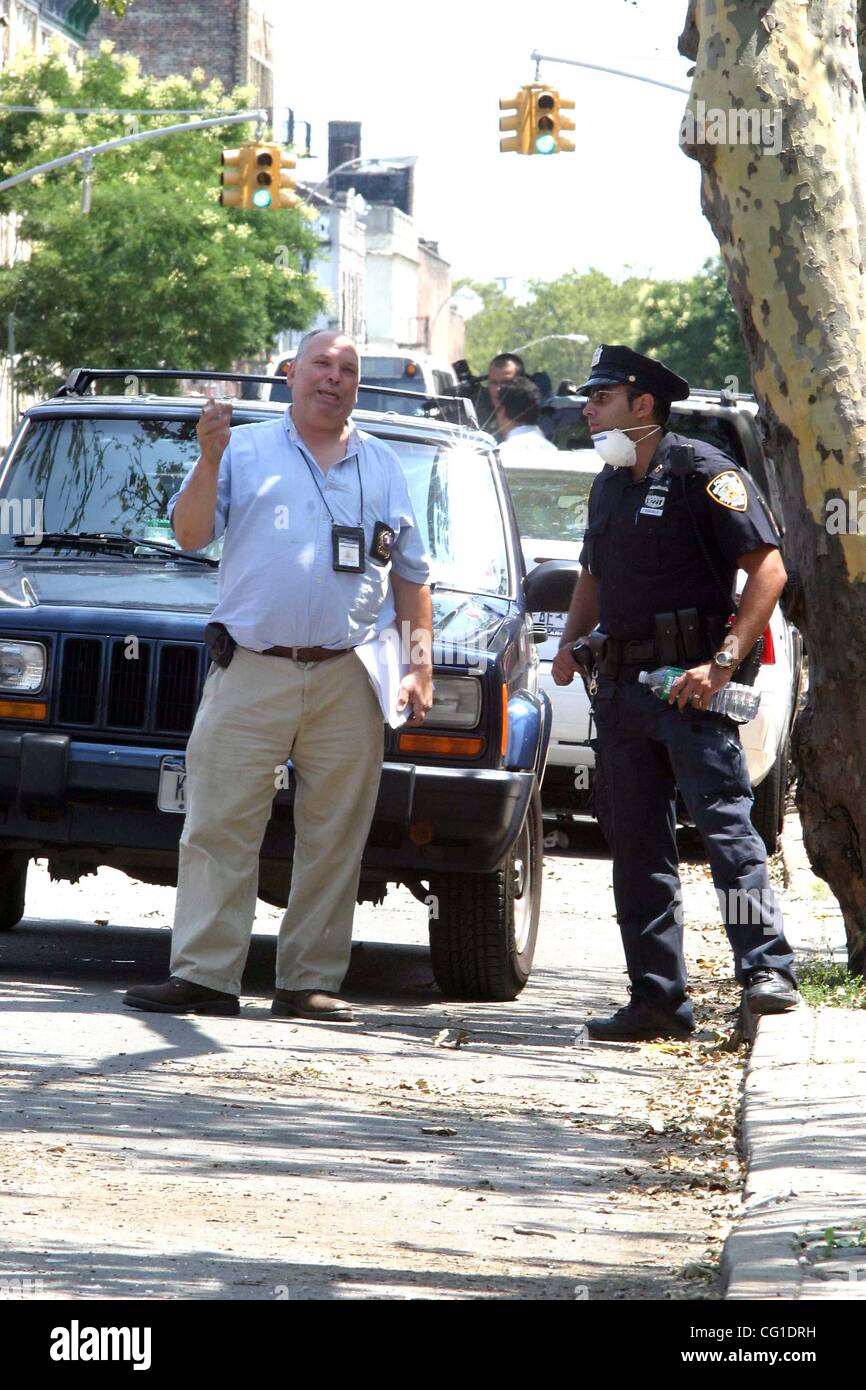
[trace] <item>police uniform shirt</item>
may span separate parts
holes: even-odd
[[[719,450],[705,443],[669,432],[663,436],[644,479],[633,481],[630,468],[605,467],[594,481],[589,499],[588,526],[579,562],[599,581],[599,626],[607,635],[620,640],[651,639],[654,635],[654,614],[695,607],[700,615],[727,618],[732,610],[738,558],[763,545],[779,546],[779,535],[748,475]],[[683,476],[670,471],[670,449],[691,444],[694,450],[695,470]]]
[[[240,645],[259,652],[271,646],[322,646],[341,650],[367,641],[395,618],[390,571],[419,586],[429,581],[429,563],[398,457],[388,444],[357,429],[351,420],[345,457],[323,473],[300,439],[289,409],[279,419],[234,428],[220,464],[213,536],[224,535],[217,605],[212,619],[221,622]],[[352,527],[363,525],[365,540],[362,573],[334,572],[332,525]],[[371,553],[382,527],[389,528],[387,562]],[[192,475],[191,471],[180,490],[168,503],[169,517]]]

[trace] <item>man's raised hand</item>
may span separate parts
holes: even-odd
[[[203,409],[197,425],[197,433],[202,457],[207,461],[218,465],[229,442],[232,406],[230,402],[218,402],[209,398]]]

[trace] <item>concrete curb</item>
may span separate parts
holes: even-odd
[[[723,1253],[723,1284],[727,1299],[866,1299],[866,1246],[857,1243],[866,1231],[866,1011],[802,1007],[788,1014],[762,1018],[746,1074],[742,1138],[748,1170],[742,1211]]]
[[[722,1281],[727,1299],[866,1299],[866,1247],[856,1243],[866,1229],[866,1011],[801,1007],[787,1014],[761,1017],[746,1072],[742,1124],[742,1143],[747,1169],[743,1205],[722,1254]],[[798,816],[788,815],[782,846],[785,882],[789,899],[785,905],[786,932],[798,955],[816,952],[845,960],[845,930],[838,904],[812,872],[805,850]]]

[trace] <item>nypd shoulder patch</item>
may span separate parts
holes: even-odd
[[[735,511],[747,512],[749,503],[748,494],[742,478],[736,471],[725,471],[715,476],[707,486],[707,492],[718,504]]]

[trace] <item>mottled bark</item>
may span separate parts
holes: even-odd
[[[866,3],[849,0],[777,0],[743,4],[727,0],[691,0],[679,49],[696,61],[689,108],[695,118],[698,109],[780,111],[782,124],[777,154],[759,144],[693,142],[684,149],[702,165],[702,206],[719,242],[749,354],[771,461],[775,466],[787,527],[785,557],[802,584],[796,619],[805,633],[810,657],[810,696],[795,743],[806,848],[816,872],[826,879],[843,907],[851,966],[862,974],[866,965],[866,561],[866,285],[866,124],[860,56],[866,41]],[[835,533],[843,515],[850,530]]]

